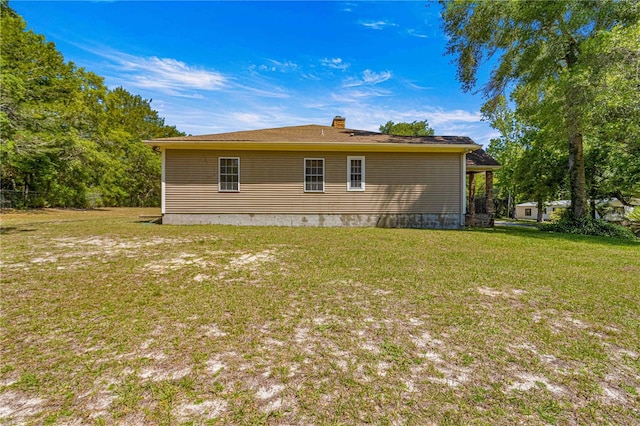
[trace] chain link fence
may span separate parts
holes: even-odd
[[[3,189],[0,192],[0,209],[29,208],[29,207],[34,208],[44,207],[46,204],[47,193],[43,192],[31,191],[7,190]]]

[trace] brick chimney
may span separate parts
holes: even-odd
[[[345,124],[346,120],[344,117],[339,116],[335,116],[332,123],[332,127],[343,129],[345,128]]]

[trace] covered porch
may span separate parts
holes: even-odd
[[[466,175],[467,207],[465,217],[465,226],[472,227],[493,227],[495,218],[495,208],[493,192],[493,175],[494,171],[500,168],[500,164],[492,157],[483,150],[479,149],[466,155]],[[476,191],[476,186],[477,176],[484,173],[485,181],[485,187],[484,196],[478,197]]]

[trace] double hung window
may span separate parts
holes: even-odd
[[[365,191],[365,158],[361,156],[347,156],[347,191]]]
[[[324,192],[324,176],[325,172],[324,165],[324,158],[304,158],[305,165],[304,168],[304,192]]]
[[[219,157],[218,179],[220,192],[239,192],[240,176],[240,159],[237,157]]]

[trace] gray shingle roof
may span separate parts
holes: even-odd
[[[467,167],[482,166],[489,166],[491,167],[496,166],[500,166],[500,163],[482,149],[480,149],[467,153],[466,157],[466,161]]]
[[[195,142],[199,143],[206,142],[265,142],[334,143],[344,142],[351,143],[387,143],[432,145],[472,145],[476,143],[470,138],[465,136],[397,136],[362,130],[338,128],[318,125],[295,126],[234,132],[192,136],[188,136],[156,139],[147,142]]]

